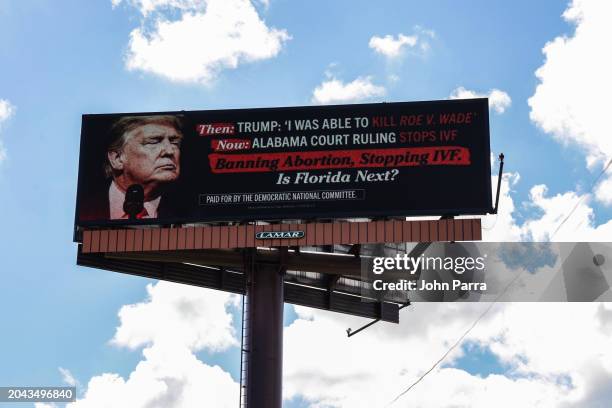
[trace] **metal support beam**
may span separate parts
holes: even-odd
[[[248,272],[247,293],[249,307],[248,346],[249,352],[246,377],[247,408],[282,408],[282,368],[283,346],[283,277],[285,270],[286,249],[281,251],[279,259],[275,263],[263,262],[258,262],[255,251],[251,251],[254,258],[247,257],[245,267]]]
[[[350,255],[338,254],[311,253],[287,251],[287,247],[276,250],[268,250],[258,249],[256,253],[258,262],[274,263],[278,261],[279,251],[286,250],[286,263],[287,269],[357,277],[361,277],[361,261]],[[201,251],[140,252],[105,253],[105,257],[113,259],[167,262],[179,262],[207,266],[212,265],[229,268],[243,268],[243,256],[241,251],[231,250],[199,250]]]
[[[246,294],[246,281],[243,259],[238,268],[228,268],[224,273],[223,279],[218,276],[221,272],[218,265],[211,264],[206,267],[202,267],[182,262],[178,259],[167,262],[162,260],[128,259],[123,259],[108,257],[103,254],[79,253],[77,257],[77,264],[84,267],[99,269],[145,277],[153,279],[163,279],[174,282],[226,291],[233,293]],[[397,304],[386,302],[382,317],[374,303],[366,301],[362,298],[353,294],[334,292],[332,304],[330,306],[327,285],[321,282],[322,286],[300,284],[289,282],[285,276],[284,290],[285,302],[293,304],[375,319],[379,319],[397,324],[399,317]]]

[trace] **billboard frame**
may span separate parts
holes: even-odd
[[[490,171],[482,171],[482,180],[475,180],[476,183],[484,183],[487,204],[483,207],[473,208],[446,208],[434,210],[423,209],[390,211],[373,209],[369,210],[344,210],[340,215],[335,211],[325,210],[309,212],[307,216],[291,217],[284,215],[277,216],[252,214],[244,214],[240,217],[218,216],[208,216],[206,220],[185,219],[187,217],[169,217],[162,220],[157,219],[121,220],[79,221],[79,213],[81,198],[79,192],[83,190],[83,182],[81,173],[82,159],[81,154],[79,160],[76,201],[74,224],[74,232],[75,242],[80,230],[88,228],[108,228],[134,226],[153,226],[239,222],[261,221],[298,220],[328,220],[358,218],[411,217],[430,216],[437,216],[452,217],[462,215],[484,215],[494,213]],[[288,112],[316,108],[326,112],[353,107],[366,109],[382,106],[387,102],[380,103],[309,106],[307,105],[297,106],[254,108],[242,108],[182,111],[108,113],[88,114],[82,115],[83,120],[89,117],[147,116],[166,115],[184,115],[188,113],[204,113],[209,114],[245,111],[270,112]],[[465,103],[466,99],[442,100],[399,102],[393,104],[412,105],[448,105]],[[473,98],[468,101],[479,101],[487,105],[487,114],[483,121],[486,134],[483,146],[490,154],[490,126],[488,110],[488,98]],[[80,152],[84,149],[83,127],[81,125]]]

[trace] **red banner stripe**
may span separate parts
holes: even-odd
[[[229,154],[213,153],[208,155],[212,173],[243,173],[329,169],[352,168],[385,168],[442,165],[452,165],[467,166],[471,164],[469,148],[456,146],[442,146],[438,147],[404,148],[345,150],[271,153]]]

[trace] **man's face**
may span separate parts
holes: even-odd
[[[146,190],[164,183],[171,182],[177,179],[180,173],[180,145],[182,136],[174,127],[161,124],[147,124],[134,129],[127,134],[125,143],[121,151],[116,153],[115,160],[111,160],[113,167],[122,171],[120,183],[125,188],[132,184],[141,184]]]

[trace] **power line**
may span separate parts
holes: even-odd
[[[578,207],[584,200],[588,196],[585,193],[581,198],[576,204],[567,216],[561,222],[557,227],[551,236],[550,235],[549,241],[552,241],[553,238],[559,230],[569,219],[573,214]],[[612,159],[610,159],[604,168],[601,172],[592,183],[590,188],[589,193],[593,190],[598,183],[600,179],[606,172],[612,163]]]
[[[420,382],[442,362],[463,340],[476,326],[486,315],[499,300],[524,272],[524,268],[509,282],[503,290],[489,305],[478,317],[456,342],[433,364],[431,368],[424,373],[405,390],[392,400],[385,408],[389,407],[397,401],[401,397],[407,393]]]

